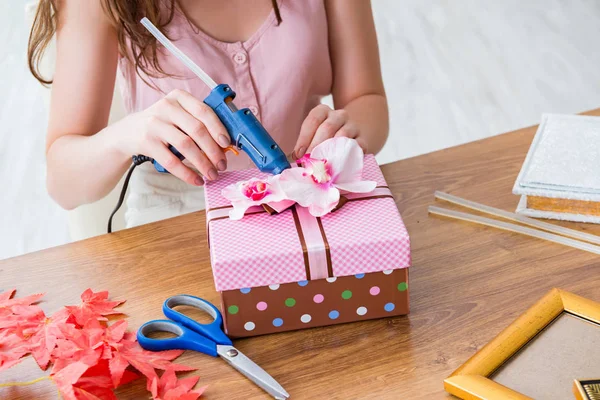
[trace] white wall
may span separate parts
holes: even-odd
[[[45,188],[45,128],[47,120],[41,86],[31,77],[27,69],[25,52],[28,36],[24,11],[27,0],[0,0],[0,259],[65,243],[68,238],[66,213],[50,200]]]
[[[538,123],[540,114],[546,112],[575,113],[600,106],[600,52],[596,43],[600,35],[600,3],[596,0],[459,0],[373,0],[384,78],[389,99],[392,131],[390,141],[378,159],[383,163],[456,145]]]
[[[382,164],[474,140],[536,123],[543,112],[573,113],[600,106],[600,54],[596,42],[600,35],[600,2],[593,0],[502,0],[373,0],[385,83],[389,99],[391,119],[391,139],[378,157]],[[0,6],[0,150],[0,259],[63,243],[68,240],[65,213],[49,199],[45,189],[44,144],[46,113],[39,86],[28,74],[25,62],[27,35],[23,9],[28,0],[2,0]]]

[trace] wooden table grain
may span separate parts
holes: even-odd
[[[410,291],[411,313],[407,316],[270,335],[236,341],[236,346],[275,377],[295,399],[442,399],[451,397],[443,391],[443,379],[549,290],[555,286],[600,302],[600,261],[596,255],[543,241],[472,224],[428,216],[426,207],[434,202],[433,191],[440,190],[492,206],[513,211],[519,199],[510,192],[537,127],[533,127],[382,166],[383,170],[411,236],[414,266],[410,269]],[[161,316],[161,304],[166,297],[178,293],[191,293],[218,303],[212,280],[203,211],[148,225],[30,254],[0,262],[0,289],[16,287],[20,296],[40,291],[47,293],[41,306],[50,313],[67,304],[76,304],[83,289],[109,290],[113,299],[128,299],[122,310],[127,315],[132,330],[149,319]],[[222,361],[188,351],[181,358],[181,362],[197,367],[201,384],[208,384],[206,399],[268,399],[264,393]],[[30,386],[0,390],[0,398],[56,398],[56,392],[49,381]],[[0,382],[32,379],[41,375],[32,359],[0,375]],[[125,399],[147,398],[141,381],[120,391],[119,397]],[[600,235],[600,226],[562,222],[558,223]],[[600,115],[599,108],[587,114]]]

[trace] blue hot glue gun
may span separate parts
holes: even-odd
[[[245,151],[260,171],[278,175],[284,170],[291,167],[286,156],[255,116],[248,108],[238,110],[233,102],[236,94],[227,84],[217,84],[204,71],[166,38],[146,17],[140,21],[156,39],[175,56],[179,59],[207,85],[211,90],[210,94],[204,99],[204,103],[211,107],[223,124],[228,132],[232,143],[239,149]],[[169,172],[156,161],[153,161],[155,168],[160,172]],[[170,149],[179,159],[185,158],[171,145]]]

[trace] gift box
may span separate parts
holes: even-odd
[[[223,189],[240,181],[268,176],[255,169],[223,173],[217,181],[207,182],[205,189],[208,237],[215,287],[221,294],[221,307],[226,333],[232,337],[244,337],[362,320],[408,314],[409,310],[408,269],[411,263],[410,243],[408,234],[389,188],[373,156],[367,154],[364,158],[363,179],[377,182],[377,187],[370,193],[343,193],[335,211],[321,217],[313,217],[305,207],[296,204],[275,214],[270,207],[256,206],[249,208],[241,220],[232,220],[229,215],[232,208],[230,201],[222,195]]]

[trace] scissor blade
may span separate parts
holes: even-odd
[[[225,345],[217,345],[217,351],[220,356],[236,369],[276,399],[284,400],[290,397],[283,387],[272,377],[265,371],[233,346]]]

